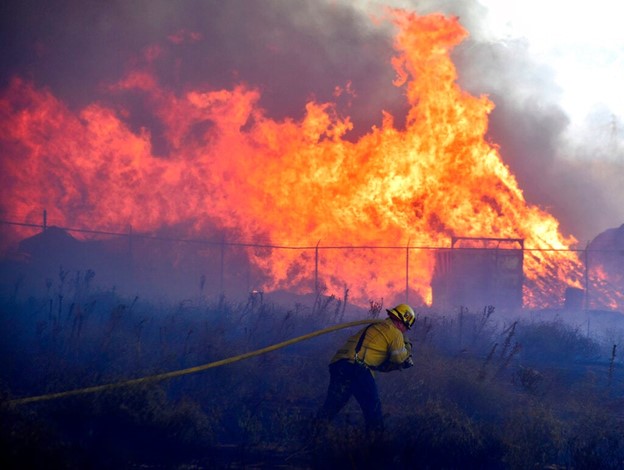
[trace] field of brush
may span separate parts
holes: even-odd
[[[529,313],[519,318],[505,318],[494,308],[438,312],[420,308],[416,325],[408,336],[413,340],[415,368],[377,376],[387,428],[382,441],[373,443],[365,437],[361,412],[353,399],[323,435],[311,436],[311,420],[324,398],[329,377],[327,364],[337,347],[357,329],[341,330],[236,363],[172,379],[28,404],[10,404],[14,399],[75,389],[191,367],[248,352],[345,321],[380,316],[380,304],[374,304],[358,318],[346,318],[338,300],[329,297],[311,305],[278,306],[257,298],[238,304],[223,299],[212,301],[201,299],[157,302],[76,288],[62,295],[57,291],[41,298],[10,295],[1,299],[0,324],[0,468],[390,468],[624,468],[624,375],[617,347],[622,333],[609,326],[603,333],[553,317],[543,319]]]

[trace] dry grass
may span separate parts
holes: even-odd
[[[624,466],[623,418],[610,409],[624,390],[620,364],[612,350],[560,323],[497,322],[493,306],[474,314],[466,310],[441,314],[421,309],[413,332],[415,368],[378,377],[387,426],[383,439],[371,443],[362,432],[363,419],[352,401],[322,437],[309,439],[309,423],[324,396],[328,380],[326,363],[348,332],[334,333],[247,361],[158,384],[48,402],[16,408],[2,406],[1,454],[3,468],[85,468],[89,467],[230,468],[281,466],[285,468],[377,468],[384,463],[403,468],[617,468]],[[317,299],[312,307],[280,308],[255,298],[239,305],[222,298],[211,304],[202,299],[186,300],[173,305],[147,303],[141,299],[121,299],[113,292],[91,292],[86,278],[70,284],[65,273],[46,298],[18,302],[13,294],[1,303],[2,361],[0,391],[3,402],[12,397],[59,391],[202,364],[259,348],[343,320],[348,288],[343,299]],[[382,303],[374,301],[367,316],[379,315]]]

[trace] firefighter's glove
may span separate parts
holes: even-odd
[[[412,345],[411,341],[407,340],[405,340],[405,347],[408,353],[411,354],[412,352]]]
[[[389,361],[385,361],[385,362],[374,368],[374,370],[381,372],[389,372],[397,370],[399,370],[402,368],[402,364],[394,363],[393,363]]]
[[[407,369],[413,367],[414,365],[414,363],[412,358],[411,356],[401,364],[403,369]]]

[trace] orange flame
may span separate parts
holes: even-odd
[[[153,53],[144,69],[135,70],[109,89],[114,96],[140,95],[163,126],[169,156],[155,156],[149,129],[130,129],[124,109],[96,103],[74,112],[49,92],[17,77],[2,94],[0,140],[3,146],[1,212],[23,214],[34,220],[44,206],[59,225],[94,227],[104,230],[117,230],[131,224],[134,230],[148,232],[184,223],[189,235],[202,236],[209,220],[232,232],[242,241],[315,246],[320,240],[320,274],[328,292],[340,293],[345,285],[351,288],[350,298],[365,304],[371,299],[402,294],[405,288],[405,253],[396,250],[328,249],[331,245],[420,247],[448,246],[451,235],[524,238],[526,247],[565,250],[577,241],[560,233],[557,219],[525,201],[521,190],[496,148],[484,139],[493,104],[486,96],[474,97],[458,87],[456,71],[449,52],[468,35],[456,19],[437,15],[422,16],[394,10],[391,17],[398,31],[395,39],[397,86],[405,87],[409,110],[404,130],[395,127],[392,115],[384,112],[382,128],[375,127],[354,143],[344,137],[352,127],[349,117],[341,117],[333,103],[308,102],[302,120],[269,118],[258,105],[259,92],[243,84],[219,91],[191,90],[180,96],[162,86],[148,65],[159,58]],[[580,286],[581,270],[577,256],[567,251],[528,251],[525,260],[525,305],[560,305],[566,286]],[[309,288],[313,252],[274,249],[248,253],[251,259],[270,278],[266,288]],[[425,302],[431,301],[432,252],[415,250],[409,266],[410,294]]]
[[[591,308],[617,310],[624,304],[624,293],[615,286],[624,286],[624,275],[620,272],[615,272],[594,261],[589,273],[590,285],[588,288],[588,302]],[[621,252],[617,255],[622,256]]]

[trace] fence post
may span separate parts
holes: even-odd
[[[319,251],[319,249],[320,239],[317,243],[315,250],[315,295],[318,295],[319,291],[318,276],[318,263],[319,255],[318,257]]]
[[[251,255],[248,253],[246,259],[247,257],[246,270],[246,295],[250,295],[251,291]],[[251,250],[247,249],[248,252]]]
[[[587,311],[589,308],[589,258],[588,254],[589,242],[588,242],[584,251],[585,270],[584,271],[585,294],[585,310]]]
[[[408,241],[406,247],[406,274],[405,279],[406,277],[405,292],[405,303],[409,305],[409,247],[411,239],[412,238],[408,238]]]
[[[132,269],[133,263],[133,229],[131,224],[129,224],[128,231],[128,261],[130,270]]]
[[[615,361],[617,344],[613,344],[612,351],[612,355],[611,355],[609,371],[608,376],[608,385],[611,386],[612,382],[614,366],[615,366]]]
[[[225,247],[226,241],[225,232],[222,237],[221,247],[220,262],[220,295],[223,296],[224,292],[224,265]]]

